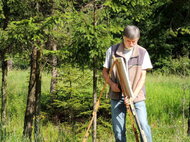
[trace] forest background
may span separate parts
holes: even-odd
[[[1,141],[11,142],[30,141],[62,141],[66,142],[81,141],[83,137],[92,113],[93,105],[96,101],[104,82],[102,78],[101,72],[106,50],[112,45],[121,42],[123,28],[129,24],[133,24],[139,27],[141,31],[141,37],[138,43],[147,49],[150,55],[154,68],[151,72],[148,73],[146,86],[147,90],[147,106],[149,122],[152,128],[154,142],[181,142],[189,141],[190,129],[190,61],[190,0],[29,0],[0,0],[0,32],[1,84],[1,114],[0,137]],[[114,140],[111,126],[109,97],[107,95],[108,87],[101,101],[101,105],[91,131],[92,136],[87,140],[92,141],[110,142]],[[127,121],[127,134],[130,141],[134,141],[134,137],[129,118]]]

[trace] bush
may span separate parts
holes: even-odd
[[[13,58],[13,68],[15,69],[19,69],[23,70],[21,69],[25,70],[23,69],[28,69],[30,63],[29,59],[29,55],[28,57],[21,57],[17,55]]]
[[[158,62],[155,64],[159,66],[159,65],[162,67],[158,69],[154,72],[166,74],[171,74],[183,76],[187,76],[190,75],[190,59],[187,57],[181,57],[177,59],[167,58],[169,59],[162,59]]]

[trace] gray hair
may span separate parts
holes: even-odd
[[[140,38],[140,31],[138,27],[133,25],[127,25],[124,30],[123,32],[123,36],[125,36],[130,39],[135,39]]]

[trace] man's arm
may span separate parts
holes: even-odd
[[[138,95],[145,83],[146,75],[146,70],[142,70],[141,76],[136,88],[133,93],[134,94],[133,98],[131,98],[133,102],[134,100]],[[128,98],[126,96],[124,100],[125,104],[129,104],[130,103]]]
[[[112,91],[115,92],[120,92],[120,89],[118,88],[118,84],[115,83],[110,79],[109,74],[109,69],[105,68],[104,67],[102,72],[103,76],[104,80],[105,78],[106,84],[107,82],[110,86]]]
[[[142,70],[141,76],[136,88],[134,91],[134,95],[133,99],[135,99],[138,95],[145,83],[146,77],[146,70]]]

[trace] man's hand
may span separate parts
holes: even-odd
[[[130,103],[134,101],[135,98],[128,98],[126,97],[124,98],[124,102],[126,105],[130,105]]]
[[[112,91],[115,92],[121,92],[121,91],[118,86],[119,85],[113,82],[111,82],[110,85]]]
[[[121,92],[121,91],[118,86],[119,85],[115,83],[110,79],[109,74],[109,69],[105,68],[103,68],[103,72],[102,70],[103,76],[105,80],[110,86],[112,91],[115,92]]]

